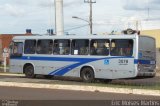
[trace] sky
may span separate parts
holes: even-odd
[[[154,29],[160,29],[160,0],[96,0],[96,3],[93,4],[93,33],[95,34],[108,33],[114,30],[115,31],[120,31],[129,28],[135,29],[136,27],[136,21],[138,21],[138,26],[139,30]],[[1,0],[0,5],[0,34],[24,34],[26,29],[32,29],[32,33],[37,34],[45,34],[47,31],[47,29],[55,29],[55,13],[54,0]],[[64,28],[66,33],[73,34],[84,35],[89,34],[89,27],[87,22],[80,20],[72,18],[72,16],[76,16],[81,18],[85,20],[89,20],[89,5],[88,3],[84,3],[84,0],[63,0],[64,9]]]

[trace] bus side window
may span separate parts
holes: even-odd
[[[74,39],[76,40],[72,40],[72,55],[88,55],[89,53],[89,40],[87,39]]]
[[[57,55],[55,54],[65,55],[69,55],[70,53],[70,40],[66,39],[59,39],[54,41],[53,54],[54,54]]]
[[[36,40],[26,40],[25,43],[24,50],[24,54],[35,54],[36,42]]]
[[[40,54],[52,54],[52,48],[53,42],[54,41],[50,40],[44,39],[46,40],[38,40],[37,47],[37,53]]]
[[[107,39],[94,39],[92,40],[91,41],[90,54],[93,55],[105,56],[109,55],[109,49],[110,41]]]
[[[129,39],[114,39],[116,40],[112,40],[111,43],[111,56],[132,56],[133,52],[133,40]]]

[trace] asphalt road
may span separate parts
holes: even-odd
[[[110,93],[94,92],[92,92],[76,91],[62,90],[44,89],[27,88],[9,87],[0,87],[0,100],[34,100],[160,100],[160,98],[155,96],[144,96],[140,95],[126,94]]]
[[[129,104],[131,100],[135,103],[139,103],[140,104],[128,105],[131,106],[135,106],[140,105],[138,106],[143,106],[139,100],[144,100],[148,101],[145,103],[150,103],[153,101],[158,101],[158,104],[151,106],[160,106],[160,97],[154,96],[148,96],[129,94],[109,93],[97,92],[99,91],[92,92],[76,91],[66,90],[46,89],[27,88],[9,87],[0,87],[0,105],[7,102],[5,101],[8,100],[18,100],[18,105],[13,105],[16,106],[65,106],[113,106],[121,106],[123,101],[126,102],[126,100]],[[31,83],[29,82],[34,83],[61,84],[75,84],[82,85],[86,84],[82,82],[78,79],[58,78],[52,78],[51,80],[47,79],[45,79],[41,76],[38,77],[34,79],[30,79],[23,77],[25,76],[4,75],[0,75],[0,81],[9,82],[19,82],[26,83],[24,82]],[[145,79],[127,79],[115,80],[111,83],[116,83],[120,84],[121,83],[126,84],[124,83],[135,84],[151,84],[160,83],[160,78],[158,75],[157,77]],[[12,101],[10,102],[17,103],[17,101],[16,101]],[[145,106],[149,106],[151,105],[145,104]],[[105,100],[111,100],[109,101],[105,102],[107,101]],[[127,105],[125,104],[125,106],[129,106]],[[113,101],[114,105],[112,103]]]

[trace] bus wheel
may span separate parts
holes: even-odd
[[[84,68],[83,68],[81,72],[81,77],[83,81],[89,83],[94,81],[94,73],[92,69],[88,67]]]
[[[33,66],[31,65],[27,65],[24,69],[25,76],[28,78],[34,78],[35,77],[34,70]]]

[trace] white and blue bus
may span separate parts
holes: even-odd
[[[103,35],[77,36],[17,36],[13,38],[11,46],[10,55],[10,72],[17,73],[24,73],[27,77],[32,78],[36,76],[36,75],[55,76],[79,77],[83,79],[83,81],[87,82],[91,82],[95,79],[106,79],[113,80],[111,79],[130,78],[134,78],[138,76],[148,76],[153,77],[156,73],[155,68],[156,70],[156,64],[155,39],[150,37],[144,36],[139,36],[136,34],[131,35],[109,35],[101,36]]]

